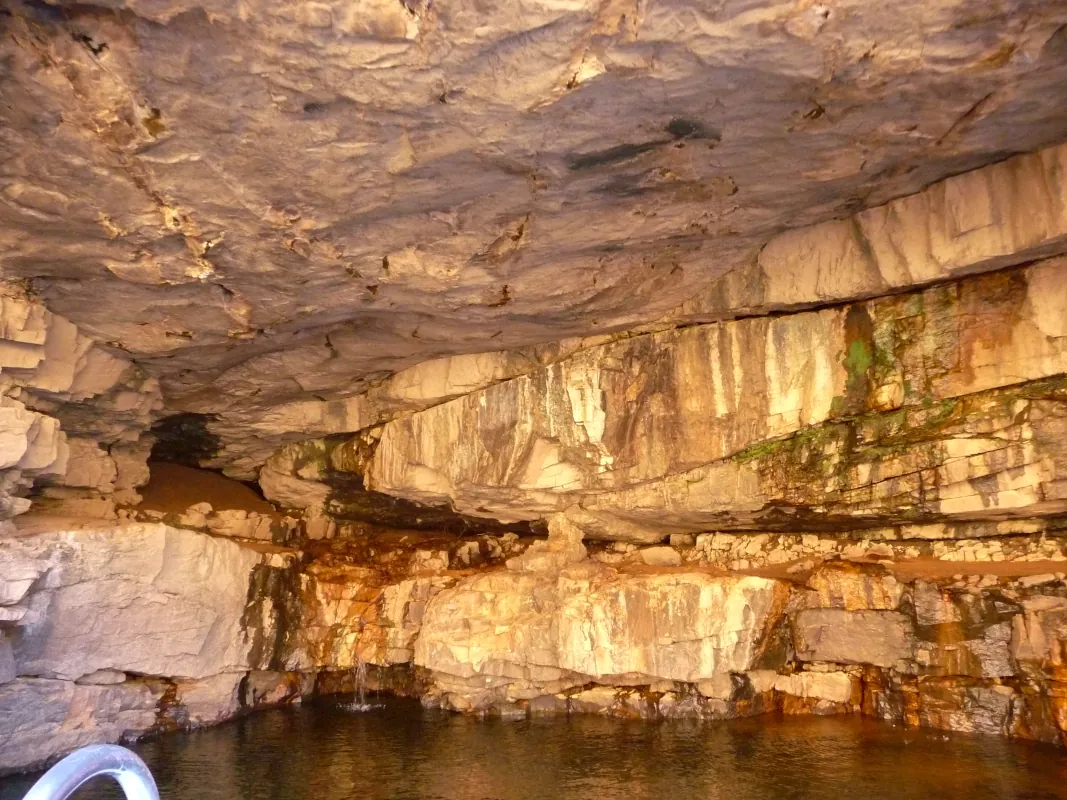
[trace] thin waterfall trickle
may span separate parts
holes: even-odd
[[[367,663],[357,651],[354,655],[354,662],[351,670],[354,687],[354,700],[341,706],[347,710],[355,712],[362,712],[381,707],[381,703],[371,703],[367,701]]]

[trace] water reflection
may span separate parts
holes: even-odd
[[[397,702],[364,714],[352,714],[334,703],[323,702],[311,707],[268,712],[190,735],[167,735],[136,747],[156,774],[163,800],[345,800],[357,798],[405,798],[463,800],[513,800],[555,798],[579,800],[717,798],[740,800],[775,798],[1007,798],[1032,799],[1065,797],[1067,757],[1055,747],[1008,743],[998,739],[899,730],[876,722],[853,719],[779,719],[767,717],[723,723],[642,723],[594,717],[550,718],[516,722],[480,721]],[[0,800],[19,800],[32,781],[31,777],[0,781]],[[77,794],[79,800],[101,800],[120,796],[109,785],[96,783]]]

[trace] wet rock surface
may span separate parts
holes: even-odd
[[[0,770],[24,769],[82,744],[210,725],[257,708],[368,687],[421,697],[427,705],[508,718],[551,713],[714,719],[763,714],[861,714],[911,725],[1067,743],[1067,159],[1067,9],[1057,3],[942,0],[895,4],[538,2],[475,8],[468,3],[123,2],[41,4],[11,0],[0,14],[5,155],[0,200]]]
[[[696,541],[643,547],[621,543],[575,548],[575,529],[564,518],[555,523],[547,540],[340,529],[333,540],[302,539],[288,547],[155,524],[126,522],[71,525],[31,514],[0,550],[14,580],[3,581],[3,643],[11,643],[11,665],[0,681],[5,770],[24,768],[81,745],[208,725],[273,704],[297,702],[313,693],[353,691],[365,669],[364,687],[418,696],[426,704],[482,715],[589,713],[639,718],[723,719],[779,711],[789,714],[865,714],[901,724],[1013,736],[1063,744],[1067,738],[1067,582],[1057,560],[1032,560],[1033,542],[1001,561],[960,561],[932,556],[872,561],[887,540],[871,542],[866,556],[826,550],[796,571],[753,549],[749,568],[728,572],[715,565]],[[161,571],[132,569],[130,558],[156,558],[171,553]],[[97,621],[81,622],[77,609],[92,603],[98,611],[115,605]],[[170,631],[176,619],[203,623]],[[97,563],[91,576],[77,571]],[[69,605],[71,589],[82,604]]]

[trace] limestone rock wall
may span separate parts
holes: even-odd
[[[421,362],[386,377],[366,391],[348,398],[327,401],[315,399],[281,404],[265,410],[256,408],[234,408],[213,416],[207,424],[208,431],[220,438],[221,448],[212,458],[203,462],[202,466],[221,468],[230,476],[254,480],[260,466],[287,441],[303,441],[315,436],[342,434],[374,427],[398,416],[429,407],[535,370],[622,334],[572,339],[508,351],[494,351],[439,358]]]
[[[509,535],[377,532],[340,526],[333,540],[294,539],[286,548],[251,538],[246,529],[209,532],[209,517],[185,518],[186,528],[134,521],[86,523],[32,515],[20,519],[18,533],[0,541],[0,771],[27,768],[78,746],[212,724],[265,705],[294,702],[315,692],[351,690],[358,665],[371,668],[371,686],[417,693],[427,704],[480,714],[606,713],[645,718],[680,717],[715,719],[780,710],[790,713],[864,713],[909,724],[1067,742],[1064,648],[1067,644],[1067,535],[1050,521],[912,526],[838,534],[676,534],[669,545],[581,542],[582,531],[565,516],[554,517],[547,541]]]
[[[727,275],[703,293],[682,305],[673,315],[680,320],[694,321],[781,311],[809,304],[839,302],[883,295],[918,286],[1016,265],[1065,252],[1067,232],[1067,188],[1063,181],[1067,147],[1062,145],[1022,156],[949,178],[919,192],[845,218],[789,231],[771,240],[750,264]]]
[[[805,582],[788,583],[779,579],[718,577],[695,571],[678,571],[654,576],[599,570],[612,589],[581,593],[578,603],[593,614],[562,611],[530,586],[530,577],[509,572],[469,579],[437,595],[428,606],[415,655],[416,662],[432,671],[433,685],[426,699],[457,709],[504,714],[591,712],[646,718],[723,718],[780,709],[788,713],[863,713],[907,725],[1000,734],[1067,744],[1062,657],[1065,584],[1062,575],[1041,574],[1018,578],[987,576],[901,579],[885,567],[834,562],[815,570]],[[701,618],[713,614],[715,645],[709,651]],[[562,678],[554,654],[566,651],[563,662],[583,668]],[[671,630],[684,630],[690,637],[680,647],[671,641]],[[709,591],[726,602],[686,602]],[[565,570],[558,577],[561,586],[572,585],[575,575]],[[667,596],[648,591],[651,586],[673,587]],[[569,638],[572,623],[581,638]]]
[[[0,538],[0,771],[29,767],[87,743],[134,738],[147,733],[219,722],[243,708],[295,699],[311,690],[306,678],[263,670],[271,659],[259,643],[274,640],[278,618],[273,605],[252,606],[255,573],[289,561],[293,557],[259,551],[229,540],[158,524],[90,522],[30,516],[15,534]]]
[[[964,397],[1067,373],[1067,341],[1062,321],[1067,318],[1067,262],[1056,258],[1028,268],[966,280],[917,293],[823,311],[686,328],[595,348],[541,371],[389,423],[366,473],[369,488],[431,503],[451,502],[464,513],[531,519],[610,492],[652,490],[687,471],[735,457],[757,444],[791,436],[802,430],[815,437],[835,420],[867,415],[921,415]],[[970,442],[974,456],[982,451],[977,442]]]
[[[973,0],[905,0],[890,8],[868,0],[823,8],[787,0],[707,6],[687,0],[654,3],[526,0],[519,15],[503,5],[376,2],[359,5],[258,0],[240,8],[217,0],[109,0],[52,12],[48,4],[11,0],[0,51],[8,68],[10,101],[0,112],[12,142],[0,226],[6,253],[5,274],[34,280],[53,309],[100,341],[118,342],[165,382],[171,411],[220,414],[243,408],[260,414],[290,403],[342,401],[421,361],[635,328],[654,322],[750,261],[768,238],[787,228],[822,222],[917,191],[943,177],[1064,140],[1066,135],[1062,5],[1036,0],[994,4]],[[888,284],[899,285],[896,272],[880,261]]]
[[[163,405],[159,384],[126,358],[117,356],[84,335],[69,321],[50,312],[20,284],[0,282],[0,521],[26,511],[32,503],[24,495],[34,486],[47,486],[45,503],[54,507],[66,503],[70,511],[90,511],[89,516],[113,515],[114,497],[126,502],[137,499],[135,488],[147,481],[146,462],[151,442],[142,437]]]
[[[11,3],[3,16],[5,164],[0,200],[0,771],[36,765],[79,745],[213,724],[250,709],[349,687],[369,664],[373,680],[450,709],[511,716],[558,711],[709,719],[759,713],[862,713],[903,723],[1067,743],[1067,133],[1067,6],[1039,1],[913,0],[837,4],[525,1],[520,15],[501,4],[214,2]],[[154,445],[165,457],[260,482],[254,510],[197,502],[136,509]]]
[[[415,664],[433,670],[437,687],[451,695],[450,704],[457,708],[485,707],[490,698],[528,701],[551,691],[559,692],[594,683],[698,682],[752,669],[759,661],[768,629],[780,613],[789,592],[783,584],[757,577],[714,578],[699,573],[621,576],[609,567],[586,565],[568,568],[557,576],[516,575],[507,572],[482,575],[438,594],[429,603],[414,653]]]
[[[1067,347],[1067,193],[1062,178],[1066,148],[1061,145],[951,178],[915,194],[842,220],[783,233],[764,247],[750,274],[739,269],[731,277],[752,296],[708,294],[706,310],[661,322],[667,329],[580,343],[522,362],[494,353],[496,367],[467,372],[472,390],[448,400],[464,381],[430,380],[417,400],[402,390],[409,382],[402,372],[360,401],[378,408],[391,395],[390,411],[347,421],[370,426],[346,441],[344,434],[284,448],[268,459],[259,476],[266,495],[280,504],[344,517],[344,508],[366,502],[366,492],[432,507],[508,523],[531,522],[564,510],[591,537],[652,542],[669,534],[721,529],[846,529],[851,526],[1057,515],[1065,512],[1057,467],[1064,459],[1058,430]],[[440,361],[427,374],[451,375],[452,361]]]

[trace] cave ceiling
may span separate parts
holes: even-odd
[[[0,247],[4,277],[27,280],[53,311],[161,379],[167,413],[212,413],[355,395],[385,376],[423,360],[686,321],[677,310],[723,275],[751,261],[768,238],[783,230],[841,216],[917,191],[933,181],[1067,138],[1067,3],[1036,0],[833,0],[829,2],[513,0],[357,0],[313,2],[278,0],[104,0],[88,3],[6,1],[1,8]]]

